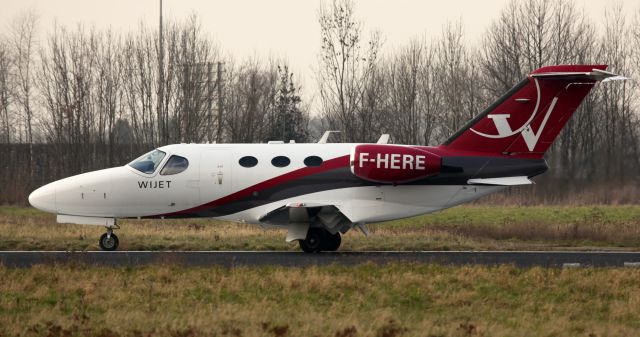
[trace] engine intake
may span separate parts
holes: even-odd
[[[433,153],[416,147],[395,145],[365,144],[354,146],[351,152],[350,159],[351,170],[354,175],[362,179],[373,182],[399,184],[413,181],[430,176],[436,175],[440,172],[441,166],[441,157]]]

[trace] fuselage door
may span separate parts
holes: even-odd
[[[219,149],[217,150],[206,150],[201,154],[200,165],[200,189],[201,203],[207,203],[225,196],[231,193],[232,189],[231,164],[231,151],[227,149]]]

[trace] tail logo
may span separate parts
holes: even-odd
[[[557,102],[558,98],[554,97],[537,132],[532,130],[531,123],[537,114],[540,102],[540,89],[538,80],[534,78],[537,92],[537,98],[536,105],[528,120],[523,125],[514,131],[509,122],[510,114],[497,114],[487,115],[493,122],[498,133],[497,135],[484,133],[471,128],[470,130],[479,135],[486,138],[496,139],[507,138],[519,134],[521,134],[530,152],[533,152],[545,126]]]

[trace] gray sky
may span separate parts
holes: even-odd
[[[164,17],[180,20],[194,12],[198,14],[205,32],[211,35],[225,53],[240,58],[255,56],[265,57],[269,56],[286,58],[308,93],[316,86],[313,71],[320,46],[319,31],[317,16],[320,0],[233,0],[229,1],[185,0],[164,0]],[[385,42],[384,48],[390,48],[405,43],[415,36],[435,37],[439,35],[443,24],[460,19],[464,23],[467,40],[471,43],[477,43],[481,35],[509,0],[453,0],[437,1],[415,0],[356,0],[356,14],[365,24],[365,29],[376,29],[381,32]],[[158,23],[158,0],[0,0],[0,32],[6,32],[10,20],[24,10],[33,9],[39,14],[41,34],[52,27],[54,20],[69,27],[81,23],[87,26],[94,25],[98,28],[110,27],[117,31],[130,31],[136,29],[141,21],[154,26]],[[588,16],[598,23],[606,6],[612,0],[576,0],[577,5],[584,8]],[[621,0],[630,12],[640,8],[640,0]]]

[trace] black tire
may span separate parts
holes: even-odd
[[[310,228],[307,233],[307,237],[303,240],[299,240],[299,244],[302,250],[306,253],[311,253],[320,252],[323,248],[323,244],[326,240],[322,229],[318,228]]]
[[[330,234],[332,233],[327,232],[325,236],[326,236],[326,238],[324,250],[329,251],[337,251],[339,248],[341,244],[341,237],[340,233]]]
[[[119,242],[118,237],[114,234],[112,233],[109,239],[107,233],[105,233],[100,237],[99,244],[100,248],[105,251],[114,251],[118,248]]]

